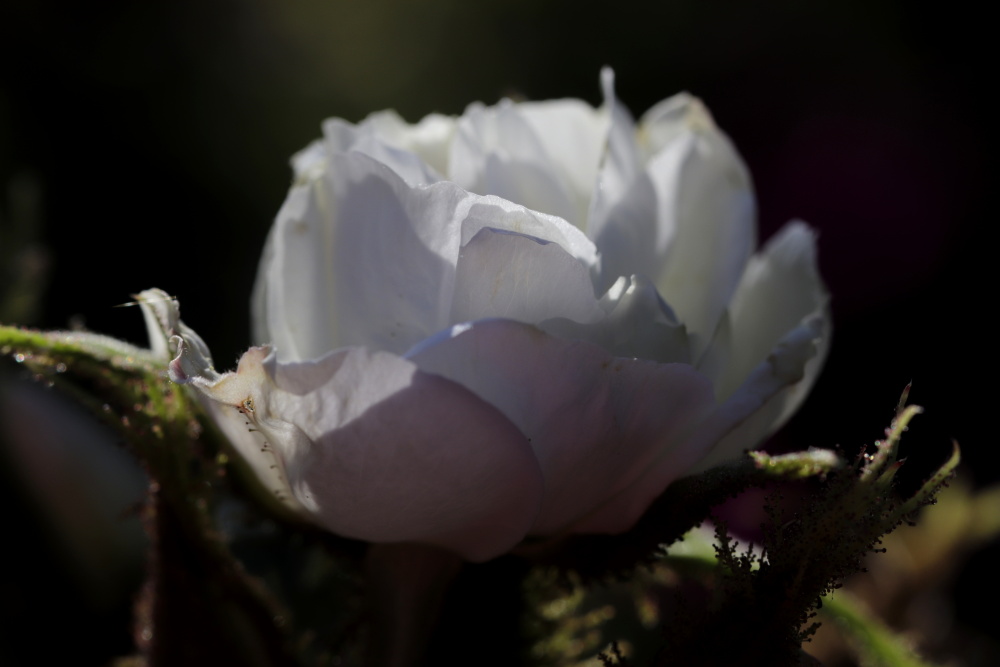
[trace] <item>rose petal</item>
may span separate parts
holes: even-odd
[[[226,433],[252,461],[264,461],[269,453],[282,468],[294,498],[317,522],[339,535],[376,542],[421,542],[449,548],[470,560],[485,560],[506,552],[527,533],[539,508],[543,484],[537,462],[523,434],[499,412],[456,383],[420,371],[415,364],[391,354],[356,348],[340,350],[313,362],[281,364],[264,348],[253,348],[242,357],[238,371],[211,382],[192,379],[192,383],[231,415],[239,414],[247,422],[243,429]]]
[[[610,114],[606,108],[596,109],[581,100],[564,99],[544,102],[525,102],[517,107],[538,138],[554,169],[565,176],[570,187],[575,210],[569,220],[586,231],[585,226],[591,199],[595,189],[599,166],[610,124]]]
[[[487,107],[481,104],[471,105],[459,120],[449,159],[451,179],[467,190],[483,195],[494,195],[523,205],[530,209],[561,217],[570,221],[580,219],[571,184],[546,151],[545,146],[519,108],[507,99],[493,107]]]
[[[582,515],[600,506],[606,499],[627,489],[656,458],[684,440],[703,415],[714,407],[710,382],[689,366],[614,357],[592,344],[549,336],[531,326],[504,320],[491,320],[462,325],[425,342],[406,355],[423,369],[461,383],[505,414],[530,440],[542,469],[546,485],[542,510],[531,532],[544,535],[569,526]],[[612,532],[628,529],[642,511],[623,514],[604,528]],[[681,468],[673,473],[675,477],[687,472]]]
[[[734,392],[754,368],[770,354],[778,341],[808,318],[826,316],[828,296],[819,276],[816,258],[816,235],[802,222],[793,222],[781,229],[750,262],[728,309],[726,327],[716,338],[699,366],[715,382],[717,395],[721,401]],[[828,341],[829,325],[827,320],[823,325],[823,344],[817,357],[817,363],[823,359]]]
[[[601,72],[601,85],[604,98],[602,113],[607,119],[606,132],[599,163],[599,170],[589,212],[587,231],[594,238],[598,237],[607,217],[608,211],[621,201],[632,184],[642,172],[642,165],[635,137],[635,123],[629,111],[617,100],[614,88],[615,77],[612,68],[604,67]]]
[[[531,210],[519,205],[495,196],[487,196],[483,197],[471,195],[469,199],[472,203],[462,224],[461,242],[464,247],[483,229],[489,228],[521,234],[556,243],[565,251],[588,267],[594,267],[599,263],[597,249],[588,237],[576,227],[562,218]]]
[[[393,111],[382,111],[370,115],[361,125],[370,129],[373,135],[392,146],[415,154],[440,174],[448,174],[448,155],[456,127],[456,118],[434,113],[428,115],[415,124],[409,124]]]
[[[377,122],[370,119],[359,126],[334,118],[323,122],[326,152],[328,156],[340,152],[357,151],[365,154],[389,167],[409,185],[426,185],[443,180],[443,176],[418,155],[404,147],[400,147],[396,142],[406,143],[405,129],[395,126],[397,136],[387,137],[380,133],[377,128],[392,123],[387,119]]]
[[[716,413],[709,420],[709,426],[700,441],[711,444],[709,453],[692,469],[691,475],[737,457],[742,451],[762,445],[767,436],[779,427],[788,414],[787,409],[793,401],[801,401],[814,380],[824,353],[824,331],[829,323],[821,316],[810,316],[783,338],[764,361],[759,364],[739,388],[729,396]],[[718,437],[715,432],[722,426],[730,423],[734,425]]]
[[[831,330],[827,293],[819,276],[816,260],[815,233],[801,222],[793,222],[783,228],[750,263],[730,307],[725,327],[721,329],[699,368],[714,378],[720,400],[734,394],[754,367],[771,354],[777,343],[797,331],[813,343],[815,354],[803,361],[804,368],[788,372],[801,374],[801,380],[778,392],[759,413],[729,436],[707,462],[711,464],[762,442],[791,416],[808,394],[819,374],[829,349]]]
[[[648,164],[648,175],[657,193],[659,229],[655,244],[662,251],[660,272],[652,277],[662,295],[688,327],[696,356],[707,347],[717,324],[739,282],[745,267],[756,245],[755,206],[749,174],[729,140],[716,126],[700,100],[680,94],[656,106],[641,119],[640,133],[664,141]]]
[[[462,223],[474,198],[451,183],[439,183],[426,188],[412,188],[388,168],[362,153],[338,153],[331,155],[324,177],[293,188],[273,227],[258,278],[258,304],[262,302],[266,321],[258,325],[259,333],[267,333],[284,360],[316,358],[330,350],[359,343],[391,351],[401,351],[447,325]]]
[[[615,532],[614,528],[620,525],[622,516],[640,516],[669,483],[680,477],[695,474],[737,456],[741,450],[759,444],[762,423],[767,429],[774,416],[770,403],[790,386],[801,380],[806,362],[815,355],[815,330],[808,324],[794,330],[781,341],[767,360],[757,366],[739,389],[724,402],[705,416],[699,427],[681,443],[667,450],[649,466],[644,475],[576,526],[578,532]]]
[[[252,303],[254,310],[252,314],[254,340],[259,343],[274,343],[285,359],[302,359],[336,341],[335,302],[325,296],[327,272],[325,267],[330,251],[327,225],[323,221],[327,198],[322,180],[307,180],[292,187],[269,233],[258,271]]]
[[[599,216],[592,226],[595,242],[601,256],[600,273],[597,289],[607,289],[623,276],[635,274],[654,279],[662,271],[663,257],[666,250],[666,241],[658,238],[662,236],[657,211],[657,193],[648,174],[642,172],[631,182],[618,200]]]
[[[577,322],[588,323],[604,319],[604,313],[595,297],[588,267],[570,255],[557,244],[513,232],[484,227],[463,247],[458,262],[451,322],[461,322],[493,317],[500,317],[534,324],[551,317],[562,317]]]

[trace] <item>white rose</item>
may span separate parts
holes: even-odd
[[[744,163],[698,100],[684,94],[662,101],[636,124],[614,97],[611,71],[603,72],[605,104],[596,109],[578,100],[470,106],[460,118],[432,115],[411,126],[390,111],[374,114],[356,126],[336,118],[323,123],[324,137],[294,157],[295,182],[268,238],[254,295],[255,337],[267,346],[248,350],[235,373],[217,374],[203,341],[179,321],[176,305],[154,290],[141,295],[157,352],[172,355],[171,376],[198,388],[224,431],[262,479],[285,504],[337,534],[377,542],[421,542],[444,546],[473,561],[504,553],[527,536],[571,532],[616,533],[627,530],[669,483],[756,447],[795,410],[816,378],[828,345],[827,295],[816,270],[815,234],[801,223],[790,223],[757,254],[752,186]]]

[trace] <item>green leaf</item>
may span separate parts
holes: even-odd
[[[857,599],[846,591],[841,590],[824,596],[821,613],[836,622],[837,626],[846,634],[857,653],[860,662],[863,667],[934,667],[934,663],[922,660],[903,638],[895,634],[878,619],[870,614]]]

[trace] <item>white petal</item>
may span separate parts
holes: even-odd
[[[494,408],[450,380],[420,372],[414,364],[389,353],[373,353],[361,348],[342,349],[313,362],[281,364],[264,348],[253,348],[242,357],[238,371],[211,382],[193,379],[192,384],[215,402],[216,414],[236,446],[265,482],[281,482],[273,488],[281,501],[293,502],[317,523],[340,535],[375,542],[418,542],[448,547],[470,560],[485,560],[506,552],[526,535],[539,508],[543,481],[532,450],[519,430]],[[242,429],[226,428],[240,419],[246,421]],[[285,489],[291,489],[292,499],[282,497]]]
[[[257,280],[266,283],[256,291],[263,297],[267,331],[284,361],[317,358],[331,349],[357,344],[393,351],[404,350],[446,325],[463,221],[473,198],[449,182],[413,189],[388,168],[360,152],[332,154],[323,178],[293,188],[274,226]]]
[[[604,313],[595,297],[588,267],[566,252],[558,244],[522,234],[484,227],[462,248],[458,262],[451,322],[462,322],[493,317],[507,318],[534,324],[553,317],[562,317],[575,322],[588,323],[604,319]]]
[[[570,221],[581,227],[585,224],[611,122],[611,115],[607,108],[596,109],[581,100],[573,99],[565,99],[543,102],[528,102],[518,105],[518,109],[539,139],[554,169],[565,175],[570,186],[575,210]]]
[[[791,386],[802,379],[804,366],[816,353],[815,338],[816,332],[811,325],[804,325],[788,334],[777,346],[771,356],[754,370],[737,392],[708,414],[694,432],[651,464],[645,474],[620,495],[607,503],[580,524],[579,532],[603,532],[619,524],[621,516],[639,516],[670,482],[679,477],[697,473],[737,456],[742,450],[756,446],[773,418],[772,402]]]
[[[814,381],[825,352],[824,333],[829,323],[821,316],[811,316],[784,336],[768,357],[755,368],[736,391],[730,395],[710,419],[706,428],[696,440],[697,446],[708,448],[708,453],[691,472],[699,472],[738,456],[742,451],[759,447],[791,412],[793,401],[795,406],[802,400]]]
[[[323,126],[328,156],[341,152],[355,151],[363,153],[386,165],[410,185],[426,185],[443,180],[443,176],[419,156],[406,148],[391,143],[370,123],[355,126],[335,117],[324,122]],[[396,138],[405,141],[403,137]]]
[[[542,477],[525,437],[495,409],[448,380],[420,372],[413,364],[394,356],[353,349],[317,361],[327,381],[318,387],[308,379],[320,370],[303,365],[276,367],[274,381],[277,388],[271,407],[275,418],[301,424],[314,446],[288,465],[293,487],[302,501],[314,503],[321,523],[340,534],[378,542],[418,541],[452,548],[469,560],[485,560],[505,552],[524,537],[538,511],[542,490]]]
[[[324,169],[326,164],[327,150],[324,140],[317,140],[312,142],[305,148],[293,155],[290,160],[296,182],[305,182]]]
[[[372,114],[361,125],[370,126],[375,134],[387,144],[415,154],[440,174],[448,174],[448,156],[456,127],[456,119],[439,114],[430,114],[413,125],[407,123],[393,111],[385,111]]]
[[[642,240],[626,244],[621,248],[608,247],[623,243],[615,237],[620,233],[630,237],[634,232],[628,228],[633,224],[644,225],[655,224],[654,203],[632,204],[630,211],[640,214],[631,216],[628,222],[608,224],[612,210],[635,199],[636,195],[632,189],[644,171],[635,137],[635,123],[629,111],[617,101],[614,89],[614,72],[609,68],[604,68],[601,73],[601,82],[604,95],[603,112],[608,116],[608,127],[597,179],[588,213],[587,232],[595,240],[603,255],[615,255],[620,252],[622,258],[628,258],[634,250],[642,250]],[[642,271],[637,266],[626,269],[626,264],[612,260],[618,270],[605,281],[609,285],[620,276]],[[644,195],[650,198],[655,193],[651,192]]]
[[[723,400],[733,393],[757,365],[767,358],[779,341],[808,318],[825,317],[828,296],[819,276],[816,259],[815,233],[802,223],[794,222],[781,229],[750,262],[728,309],[726,329],[722,329],[699,365],[713,379],[719,399]],[[828,333],[829,323],[823,329]]]
[[[548,154],[544,144],[518,106],[506,99],[492,108],[479,104],[470,105],[459,121],[449,160],[451,179],[467,190],[483,195],[494,195],[515,202],[534,210],[561,217],[569,221],[580,221],[580,210],[571,184],[566,174]]]
[[[661,234],[657,210],[658,196],[649,175],[643,172],[630,181],[618,199],[605,210],[594,214],[601,217],[593,219],[592,229],[595,235],[594,239],[601,258],[598,289],[607,289],[621,277],[634,274],[653,279],[661,273],[666,244],[657,240]]]
[[[257,343],[274,343],[285,360],[306,358],[318,350],[327,351],[326,345],[336,343],[335,302],[325,295],[328,289],[325,265],[328,259],[331,232],[323,220],[329,199],[322,180],[313,178],[292,187],[270,231],[261,260],[254,289],[253,308],[254,337]]]
[[[726,323],[706,355],[702,370],[714,378],[719,398],[724,399],[742,390],[747,378],[764,359],[781,357],[782,340],[798,336],[810,341],[812,354],[806,357],[792,357],[786,374],[802,378],[771,397],[766,406],[727,438],[706,462],[711,464],[759,444],[791,416],[808,394],[819,374],[829,349],[831,325],[828,309],[828,295],[819,276],[816,260],[815,233],[802,223],[796,222],[785,226],[751,262],[730,307]]]
[[[749,174],[729,140],[716,126],[699,100],[681,94],[654,107],[642,120],[640,133],[656,139],[654,146],[658,149],[646,168],[658,200],[658,234],[652,242],[661,258],[661,271],[651,276],[664,299],[673,307],[692,335],[695,356],[704,350],[736,288],[756,244],[755,206]]]
[[[425,371],[437,373],[462,384],[501,411],[530,438],[545,477],[545,500],[532,533],[548,534],[567,527],[614,495],[627,491],[652,462],[685,439],[694,426],[714,405],[709,381],[689,366],[616,358],[592,344],[553,337],[527,325],[504,320],[492,320],[463,325],[422,344],[407,354]],[[621,515],[601,528],[610,532],[625,530],[637,519],[644,507]],[[687,471],[679,468],[663,479],[663,486]]]
[[[535,237],[542,240],[554,242],[575,258],[589,267],[595,267],[598,262],[597,249],[588,237],[576,227],[562,218],[535,211],[495,196],[470,196],[471,205],[462,223],[461,242],[463,246],[469,243],[473,237],[486,227]]]

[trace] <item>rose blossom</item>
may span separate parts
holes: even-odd
[[[287,507],[338,534],[374,542],[420,542],[444,546],[473,561],[501,555],[527,536],[570,532],[615,533],[627,530],[671,481],[715,465],[758,445],[797,408],[816,378],[828,344],[827,296],[816,269],[815,234],[801,223],[790,223],[756,254],[755,207],[749,174],[732,145],[697,99],[683,93],[657,104],[636,123],[614,97],[612,74],[603,72],[604,104],[596,109],[579,100],[470,106],[460,118],[432,115],[411,126],[388,110],[355,125],[335,118],[323,123],[323,137],[292,158],[296,179],[266,243],[253,300],[255,338],[266,346],[249,349],[233,373],[217,374],[204,342],[180,321],[176,304],[155,289],[141,295],[155,349],[170,362],[171,378],[199,389],[210,412],[259,477]]]

